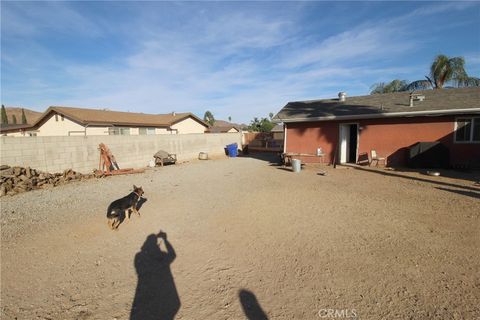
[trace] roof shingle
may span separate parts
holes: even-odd
[[[338,99],[328,99],[304,101],[290,102],[284,107],[280,111],[273,119],[286,122],[305,121],[319,121],[340,119],[371,118],[395,116],[408,116],[416,113],[425,115],[432,114],[437,114],[448,111],[448,113],[465,113],[466,108],[471,113],[480,113],[480,87],[472,87],[470,88],[442,89],[419,91],[415,92],[416,95],[421,95],[425,96],[425,101],[414,101],[413,107],[409,106],[410,92],[402,92],[361,96],[349,97],[343,102]]]

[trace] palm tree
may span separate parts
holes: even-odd
[[[449,58],[448,56],[440,54],[434,60],[430,68],[430,76],[425,76],[426,80],[418,80],[411,83],[407,86],[406,90],[423,90],[432,88],[437,89],[441,89],[449,82],[453,82],[452,84],[457,87],[466,86],[478,86],[480,83],[479,78],[469,77],[464,69],[465,61],[463,57],[455,57]]]
[[[408,84],[407,80],[402,80],[396,79],[386,84],[383,82],[377,83],[371,86],[371,90],[370,94],[388,93],[395,92],[404,91]]]
[[[204,121],[206,122],[211,126],[213,126],[215,122],[214,116],[213,115],[210,111],[206,111],[204,115]]]

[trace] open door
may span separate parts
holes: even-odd
[[[340,163],[356,163],[358,155],[358,124],[339,124],[339,143],[340,145],[338,158],[339,156]]]

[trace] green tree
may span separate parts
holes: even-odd
[[[405,80],[402,80],[396,79],[386,84],[383,82],[377,83],[371,86],[371,90],[370,94],[388,93],[395,92],[405,91],[407,86],[408,86],[408,82]]]
[[[8,124],[8,119],[5,107],[2,103],[1,110],[1,124]]]
[[[206,111],[204,115],[204,121],[208,123],[211,126],[213,126],[215,122],[215,119],[213,115],[210,111]]]
[[[380,82],[371,86],[371,94],[405,91],[436,89],[444,88],[447,84],[454,87],[465,87],[480,86],[480,79],[477,77],[470,77],[464,69],[465,61],[463,57],[455,57],[449,58],[448,56],[440,54],[434,60],[431,65],[429,76],[425,76],[426,80],[418,80],[414,81],[409,84],[404,80],[400,80],[396,79],[389,83]]]
[[[228,118],[229,122],[231,122],[231,118],[232,119],[230,115]]]
[[[17,124],[17,120],[15,115],[12,115],[12,122],[13,124]]]
[[[463,57],[449,57],[440,53],[431,64],[429,76],[425,76],[426,80],[418,80],[411,83],[407,86],[407,90],[423,90],[432,88],[435,89],[442,89],[446,84],[450,84],[455,87],[476,86],[480,86],[480,80],[474,77],[470,77],[465,70],[465,61]]]
[[[275,125],[273,122],[271,122],[268,118],[264,118],[258,119],[256,116],[251,122],[248,128],[249,131],[262,132],[270,132]]]
[[[22,107],[21,122],[23,124],[27,124],[27,121],[24,109]]]

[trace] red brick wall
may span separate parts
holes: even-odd
[[[325,162],[331,163],[336,152],[338,140],[340,123],[357,123],[361,129],[359,135],[359,147],[358,154],[369,154],[371,149],[375,149],[380,156],[386,156],[390,166],[405,166],[409,147],[417,142],[440,141],[449,148],[450,152],[451,163],[480,162],[480,144],[464,143],[454,143],[453,131],[455,116],[443,116],[441,117],[421,117],[386,119],[379,119],[352,121],[339,121],[292,123],[287,124],[287,152],[315,154],[318,147],[322,148],[326,154]],[[319,161],[315,158],[303,158],[305,162]]]

